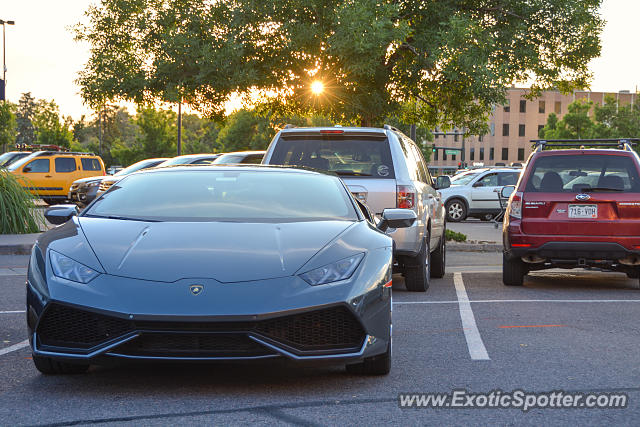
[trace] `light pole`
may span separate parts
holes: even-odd
[[[6,103],[6,70],[7,72],[6,63],[6,54],[5,31],[5,25],[15,25],[15,21],[11,20],[0,20],[0,24],[3,28],[3,75],[1,91],[2,98],[4,103]]]

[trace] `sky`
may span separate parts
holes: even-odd
[[[77,74],[89,57],[88,46],[74,41],[70,28],[81,20],[91,0],[2,0],[0,19],[17,21],[15,26],[6,26],[7,99],[12,102],[17,102],[23,92],[30,91],[35,98],[54,99],[63,113],[77,119],[84,114],[91,115],[91,111],[83,105],[76,83]],[[624,90],[636,91],[640,86],[640,59],[635,46],[636,27],[640,13],[640,0],[604,0],[601,13],[607,23],[602,36],[602,56],[589,63],[594,76],[590,90],[613,92]]]

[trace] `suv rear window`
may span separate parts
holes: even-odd
[[[563,155],[547,157],[542,157],[535,161],[525,189],[528,192],[548,192],[552,193],[567,192],[586,192],[590,191],[613,192],[640,192],[640,180],[634,160],[628,156],[614,155],[588,155]]]
[[[388,139],[371,139],[335,136],[330,138],[303,137],[280,139],[277,143],[269,163],[271,164],[304,166],[334,172],[341,176],[360,177],[372,177],[384,179],[391,179],[395,178],[392,159]]]
[[[88,171],[99,171],[101,170],[101,166],[99,161],[95,158],[81,158],[82,169]]]

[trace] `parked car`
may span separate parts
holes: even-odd
[[[511,195],[503,226],[504,253],[503,258],[503,283],[509,286],[522,286],[524,276],[530,271],[552,268],[593,268],[625,272],[629,277],[638,278],[640,274],[640,159],[630,146],[625,144],[619,149],[614,148],[584,149],[560,149],[543,151],[545,147],[553,144],[539,143],[538,148],[531,156],[517,185],[504,187],[502,196]],[[588,141],[580,140],[578,146],[590,146]],[[601,148],[605,143],[598,141],[591,144]],[[568,145],[564,140],[560,147]]]
[[[104,164],[100,157],[92,153],[49,151],[37,151],[11,164],[7,169],[12,173],[20,178],[23,186],[27,188],[35,195],[39,197],[47,204],[53,204],[63,202],[67,199],[70,188],[73,182],[80,178],[106,174]]]
[[[243,151],[241,152],[232,152],[224,154],[219,157],[213,161],[213,164],[260,164],[265,154],[265,151]]]
[[[31,151],[10,151],[12,152],[7,152],[0,155],[0,168],[6,168],[14,162],[31,154]]]
[[[447,214],[447,221],[458,222],[470,217],[477,217],[483,219],[491,219],[502,211],[497,193],[506,185],[513,185],[517,182],[521,169],[503,168],[494,168],[490,169],[476,169],[457,175],[451,179],[451,186],[441,191]]]
[[[389,230],[389,235],[394,238],[396,260],[399,268],[404,274],[407,289],[413,291],[427,291],[431,277],[443,277],[445,270],[446,255],[445,228],[445,214],[438,190],[449,185],[449,177],[442,177],[438,183],[431,177],[420,150],[414,142],[395,128],[387,125],[383,128],[333,127],[299,128],[287,127],[277,134],[268,148],[263,163],[273,165],[295,165],[333,172],[340,176],[356,198],[367,205],[375,215],[381,215],[384,210],[390,208],[412,209],[416,214],[418,220],[410,227],[397,230]]]
[[[377,229],[366,217],[341,180],[332,174],[262,166],[204,166],[196,168],[156,168],[148,172],[130,174],[118,182],[118,191],[109,191],[79,214],[73,205],[50,208],[45,215],[50,222],[62,225],[41,235],[34,246],[28,272],[26,308],[33,364],[44,374],[82,373],[105,358],[117,359],[203,361],[279,358],[305,363],[343,364],[350,373],[384,375],[391,369],[392,341],[391,329],[392,241],[381,229],[409,227],[417,218],[411,209],[385,209]]]
[[[151,168],[157,166],[162,163],[170,159],[166,158],[152,158],[139,161],[118,172],[112,176],[104,178],[100,183],[96,196],[97,197],[109,189],[113,184],[129,174],[145,169]]]
[[[190,164],[197,165],[210,164],[216,159],[222,155],[220,154],[206,153],[204,154],[193,154],[177,156],[169,159],[157,165],[157,167],[162,167],[180,165],[186,165]]]
[[[76,204],[81,207],[87,206],[90,202],[94,200],[97,194],[99,186],[104,177],[105,176],[95,176],[93,177],[82,178],[73,182],[70,188],[68,196],[68,200]]]

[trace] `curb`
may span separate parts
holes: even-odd
[[[0,255],[30,255],[32,250],[33,244],[14,244],[10,245],[0,245]]]
[[[503,245],[498,243],[461,243],[447,242],[447,248],[449,251],[464,252],[503,252]]]

